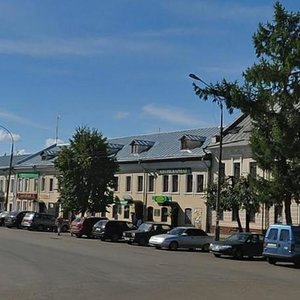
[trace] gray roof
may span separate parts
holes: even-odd
[[[9,167],[10,163],[10,155],[5,155],[0,157],[0,169],[7,168]],[[31,155],[26,154],[28,155],[14,155],[13,158],[12,164],[13,166],[19,163]]]
[[[141,135],[131,136],[119,138],[108,139],[109,143],[114,143],[124,145],[122,149],[117,153],[116,157],[119,162],[133,161],[137,161],[141,159],[146,160],[161,160],[185,158],[191,158],[200,157],[205,154],[203,150],[209,143],[212,136],[216,135],[220,130],[216,127],[211,128],[193,129],[172,132]],[[206,140],[204,142],[199,148],[195,148],[190,150],[181,150],[181,144],[180,139],[184,136],[198,136]],[[139,154],[131,153],[131,148],[130,143],[135,140],[150,141],[154,142],[151,148],[147,151],[143,152]]]
[[[206,153],[202,150],[208,145],[211,140],[212,136],[216,135],[220,130],[216,127],[208,128],[184,130],[173,132],[138,135],[116,138],[107,139],[107,141],[112,153],[116,153],[116,157],[119,162],[137,161],[141,159],[146,160],[162,160],[186,158],[193,158],[202,157]],[[18,169],[36,166],[42,167],[53,166],[56,153],[60,150],[63,145],[57,145],[55,144],[34,154],[24,156],[15,163],[15,168]],[[201,146],[190,150],[181,150],[181,143],[180,139],[185,136],[193,139],[205,141]],[[148,150],[138,154],[135,153],[131,153],[131,148],[132,142],[144,145],[151,146]],[[9,156],[0,158],[0,167],[2,166],[1,159],[9,161]]]
[[[235,146],[242,146],[249,145],[250,136],[251,136],[252,125],[252,121],[249,115],[247,115],[243,114],[229,125],[229,126],[224,129],[223,136],[223,145],[224,147]],[[219,143],[212,143],[207,147],[210,148],[219,147]]]

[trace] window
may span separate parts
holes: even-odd
[[[163,192],[168,192],[169,188],[169,176],[167,175],[163,175]]]
[[[14,179],[11,179],[10,186],[10,191],[12,194],[14,190],[15,180]]]
[[[138,178],[138,190],[137,188],[138,192],[144,191],[143,190],[143,176],[138,176],[137,180]]]
[[[233,208],[232,211],[232,221],[237,221],[238,219],[238,208]]]
[[[196,188],[197,193],[203,192],[204,190],[204,176],[202,175],[197,175],[197,179]]]
[[[239,177],[240,179],[240,164],[239,162],[235,162],[233,165],[233,172],[234,178],[238,179]]]
[[[271,240],[277,240],[278,233],[278,229],[273,228],[271,229],[270,230],[270,231],[268,235],[268,239]]]
[[[173,175],[172,178],[172,191],[173,193],[178,192],[178,175]]]
[[[37,192],[38,188],[38,179],[34,179],[34,191]]]
[[[131,176],[126,176],[126,191],[131,191]]]
[[[153,221],[153,207],[148,207],[147,210],[147,220],[149,221]]]
[[[23,190],[22,187],[22,179],[19,178],[18,181],[18,191],[22,191]]]
[[[250,222],[253,222],[254,224],[255,220],[255,209],[253,208],[251,208],[249,214],[249,218]]]
[[[192,209],[190,208],[186,208],[185,211],[185,224],[192,224]]]
[[[53,178],[50,178],[49,187],[49,191],[53,191]]]
[[[2,180],[0,180],[0,191],[2,191],[3,193],[4,189],[4,181]]]
[[[285,242],[290,240],[290,237],[289,230],[285,229],[282,229],[280,232],[280,241],[285,241]]]
[[[162,207],[161,210],[161,222],[167,222],[168,216],[168,209],[166,207]]]
[[[154,192],[154,177],[153,175],[149,175],[148,180],[148,191],[150,192]]]
[[[112,214],[112,218],[114,219],[118,219],[118,206],[117,205],[113,205]]]
[[[282,223],[282,208],[283,210],[282,206],[278,205],[276,207],[275,205],[274,221],[274,223]]]
[[[193,182],[193,178],[192,174],[188,174],[186,177],[186,192],[192,192]]]
[[[113,187],[115,191],[119,191],[119,177],[118,176],[114,176],[113,183]]]
[[[23,211],[26,211],[27,209],[27,201],[23,201]]]
[[[255,162],[250,162],[249,167],[249,171],[250,175],[252,178],[256,178],[257,174],[257,163]]]
[[[29,180],[27,177],[25,180],[25,184],[24,191],[27,192],[29,191]]]
[[[43,176],[41,179],[41,191],[45,191],[45,179]]]
[[[127,206],[124,206],[124,218],[127,219],[129,218],[129,205],[125,205]]]

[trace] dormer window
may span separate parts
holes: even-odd
[[[205,141],[206,138],[202,136],[190,135],[184,135],[184,136],[180,138],[181,144],[181,150],[189,150],[201,147]]]
[[[139,154],[143,152],[147,151],[153,146],[155,142],[142,140],[134,140],[130,143],[131,149],[131,153],[135,154]]]
[[[119,144],[109,143],[108,146],[108,153],[111,154],[117,154],[124,146],[125,145]]]
[[[56,155],[57,153],[54,151],[49,150],[47,151],[42,151],[40,155],[41,155],[41,159],[44,160],[49,160],[53,159]]]

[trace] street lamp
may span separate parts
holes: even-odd
[[[194,74],[188,74],[191,79],[199,81],[211,89],[212,93],[215,98],[215,103],[216,101],[220,109],[220,117],[219,148],[219,152],[218,173],[217,190],[216,207],[216,211],[215,230],[215,240],[219,241],[220,237],[220,228],[219,224],[220,216],[220,205],[221,183],[222,162],[223,134],[223,100],[217,93],[210,84],[207,83],[203,80]]]
[[[11,175],[12,171],[13,158],[14,146],[14,139],[12,133],[5,127],[1,125],[0,124],[0,128],[4,129],[9,135],[11,139],[11,150],[10,157],[9,170],[7,183],[6,190],[6,195],[4,209],[7,210],[9,194],[10,184]]]

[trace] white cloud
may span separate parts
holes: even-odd
[[[16,151],[15,155],[20,155],[31,154],[29,152],[24,149],[20,149]]]
[[[45,129],[49,129],[48,127],[41,125],[37,123],[31,121],[24,117],[22,117],[13,113],[5,111],[0,109],[0,117],[3,119],[30,126],[36,128]]]
[[[199,118],[195,117],[192,116],[178,108],[179,109],[177,109],[173,107],[164,107],[156,105],[150,104],[143,107],[143,112],[148,115],[153,116],[164,121],[174,124],[182,125],[187,126],[202,126],[208,126],[208,124],[200,121]]]
[[[52,138],[48,138],[47,140],[46,138],[45,145],[47,147],[48,147],[57,143],[58,144],[63,144],[64,142],[63,140],[59,139],[55,140],[57,139]]]
[[[6,141],[11,142],[13,137],[13,141],[16,142],[20,140],[21,139],[20,135],[15,133],[11,133],[11,135],[9,133],[2,129],[0,129],[0,141]],[[10,136],[12,135],[12,137]]]
[[[125,112],[119,111],[120,112],[116,112],[114,115],[114,119],[121,120],[119,119],[124,119],[128,118],[130,114],[129,112]]]

